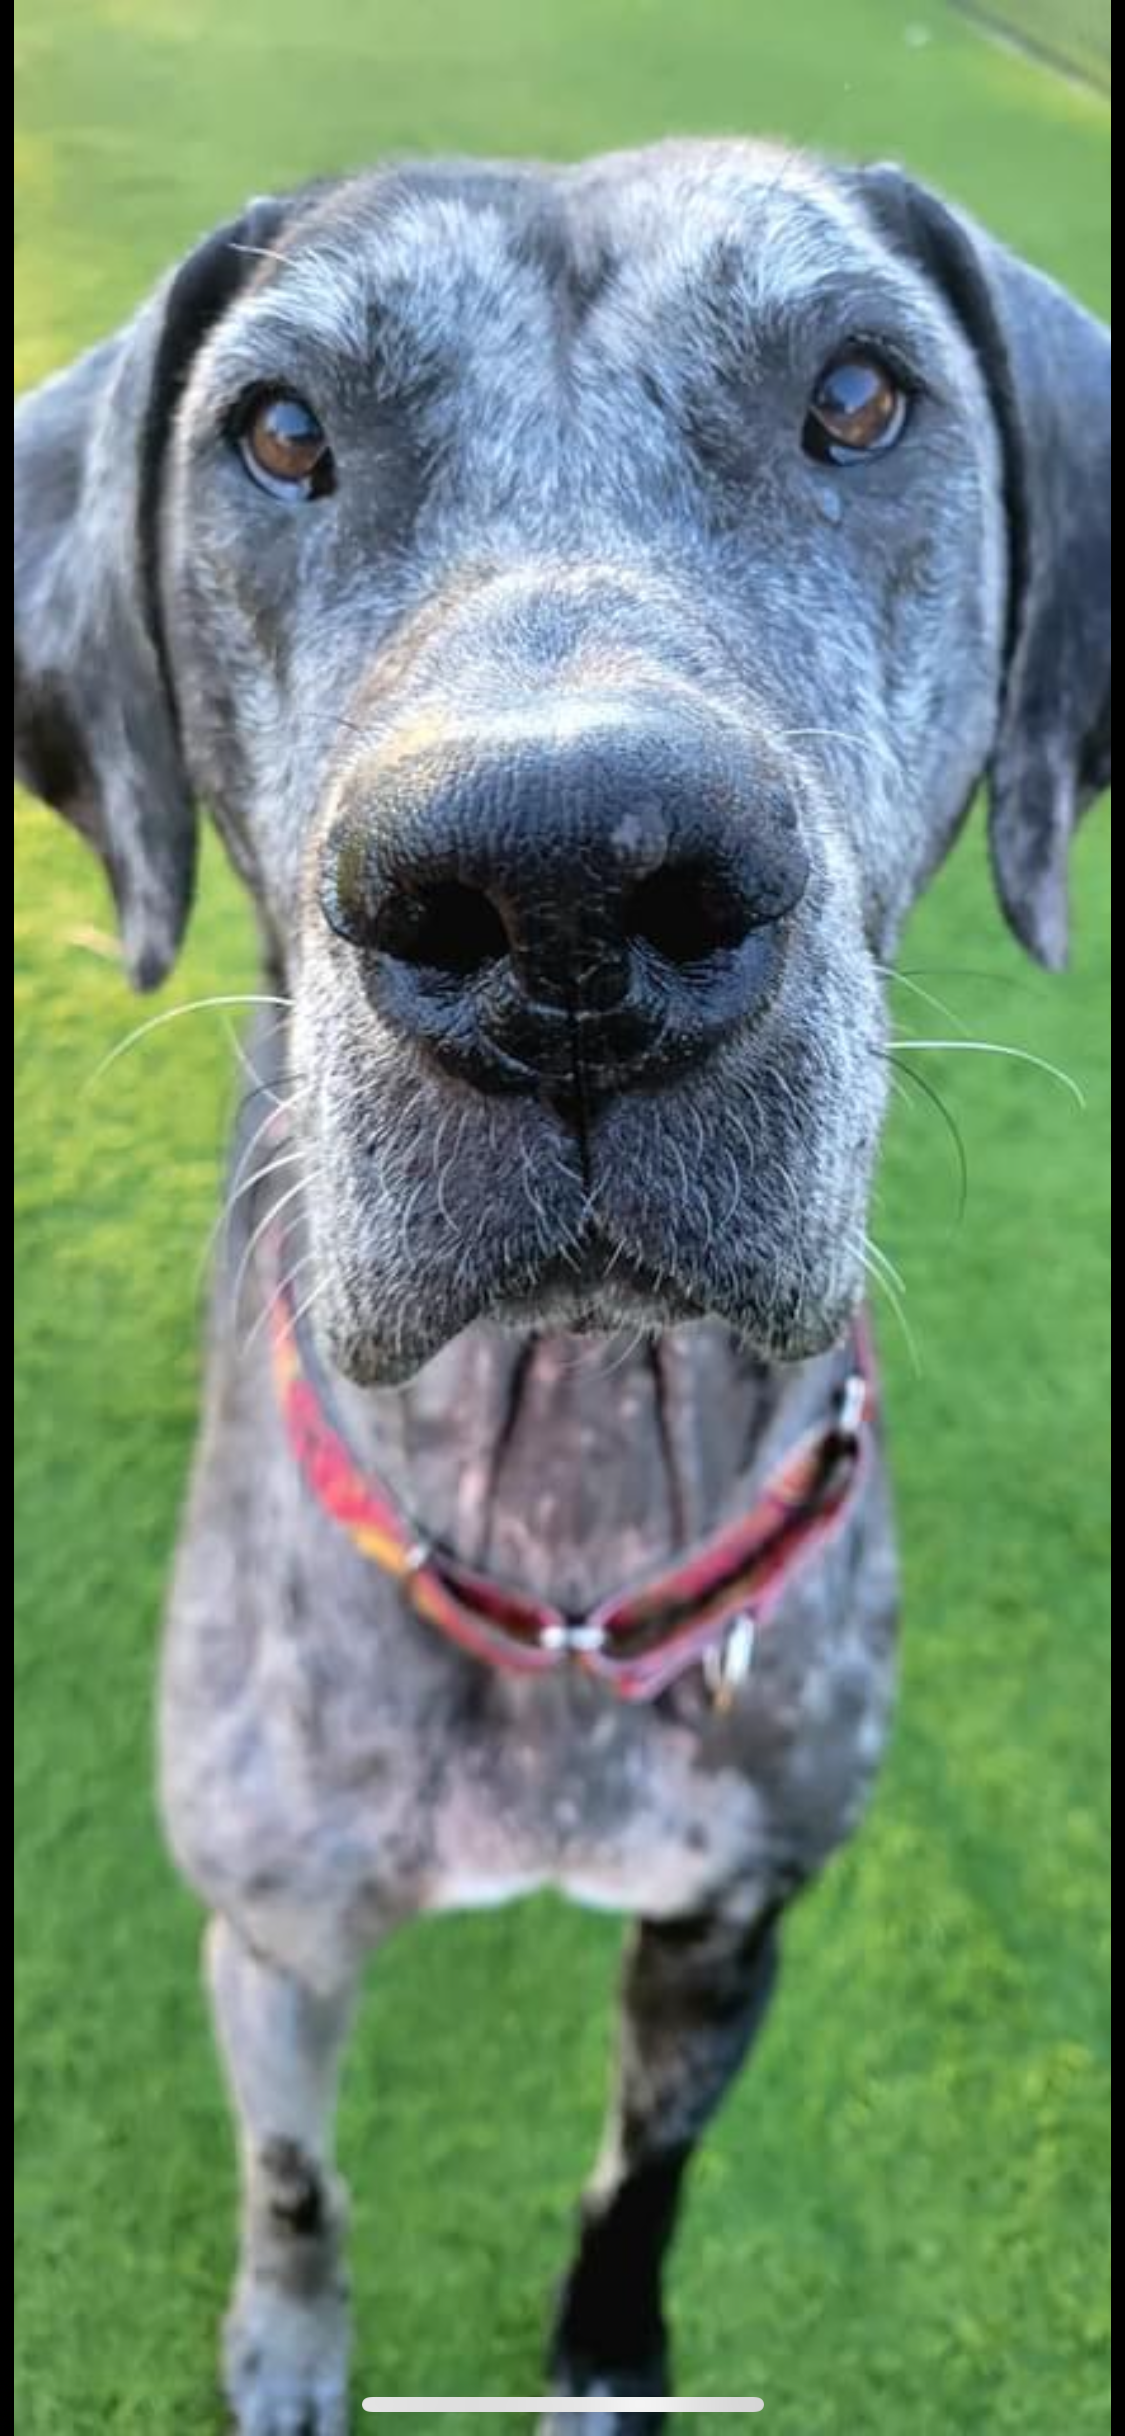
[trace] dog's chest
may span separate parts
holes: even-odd
[[[697,1732],[666,1717],[624,1716],[603,1700],[571,1706],[565,1701],[500,1739],[464,1745],[444,1783],[434,1819],[424,1896],[428,1909],[486,1905],[548,1884],[581,1903],[658,1917],[692,1911],[733,1874],[753,1874],[768,1844],[768,1807],[755,1784],[736,1768],[703,1766]]]
[[[285,1619],[259,1579],[237,1613],[201,1615],[190,1576],[181,1576],[165,1675],[164,1807],[178,1857],[203,1896],[292,1970],[330,1979],[400,1920],[420,1911],[489,1905],[547,1886],[585,1903],[656,1918],[688,1915],[737,1892],[750,1909],[812,1872],[855,1823],[883,1745],[892,1674],[888,1637],[861,1598],[829,1626],[829,1585],[822,1575],[770,1635],[735,1711],[717,1719],[697,1674],[663,1702],[631,1708],[585,1678],[515,1682],[457,1654],[436,1638],[337,1604],[320,1578],[315,1631],[306,1617]]]

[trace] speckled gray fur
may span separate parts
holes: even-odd
[[[735,1511],[828,1398],[863,1277],[864,1222],[889,1072],[882,977],[904,918],[989,773],[996,880],[1007,916],[1035,954],[1062,960],[1068,834],[1108,774],[1108,341],[1060,292],[892,169],[851,173],[748,144],[682,144],[563,170],[462,164],[382,171],[256,204],[196,253],[121,335],[26,400],[17,417],[17,763],[26,780],[82,826],[106,859],[133,979],[148,986],[170,965],[191,902],[195,799],[206,799],[259,908],[266,973],[287,1007],[259,1024],[250,1053],[283,1106],[277,1136],[239,1143],[238,1185],[268,1149],[292,1160],[239,1200],[215,1292],[204,1424],[171,1600],[161,1703],[163,1809],[176,1859],[213,1914],[209,1975],[243,2151],[245,2238],[223,2356],[240,2436],[341,2436],[348,2415],[344,2205],[331,2154],[335,2079],[358,1972],[383,1936],[412,1914],[549,1886],[641,1917],[624,1993],[620,2080],[555,2333],[556,2391],[655,2393],[669,2372],[658,2278],[685,2162],[765,2011],[782,1908],[856,1825],[879,1763],[892,1699],[896,1568],[881,1461],[836,1542],[793,1590],[731,1715],[715,1714],[697,1677],[637,1710],[577,1677],[519,1682],[484,1670],[432,1634],[312,1502],[296,1475],[271,1391],[254,1229],[278,1197],[351,1434],[435,1538],[574,1610],[658,1563]],[[692,752],[742,755],[761,808],[793,806],[810,874],[770,1004],[684,1080],[607,1096],[576,1125],[529,1095],[475,1096],[382,1020],[351,949],[322,920],[317,887],[341,820],[409,820],[416,773],[437,748],[461,774],[510,761],[515,821],[524,741],[649,720]],[[806,399],[826,360],[861,341],[907,364],[918,395],[905,441],[880,461],[837,471],[801,454]],[[240,398],[275,383],[304,393],[332,438],[334,498],[299,510],[253,488],[229,439]],[[554,887],[573,887],[574,839],[559,834]],[[364,2370],[378,2379],[378,2328],[365,2332]]]

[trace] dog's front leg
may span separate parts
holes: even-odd
[[[562,2296],[553,2345],[554,2391],[563,2396],[607,2396],[606,2412],[581,2420],[588,2436],[635,2436],[660,2424],[659,2418],[614,2413],[611,2397],[668,2394],[671,2390],[661,2274],[691,2153],[747,2053],[766,2011],[777,1970],[777,1914],[760,1913],[750,1921],[719,1910],[695,1919],[641,1924],[631,1945],[625,1974],[619,2083],[599,2162],[584,2202],[580,2242]],[[574,2420],[563,2413],[547,2421],[541,2436],[570,2436]]]
[[[224,2337],[225,2386],[239,2436],[345,2436],[347,2422],[348,2304],[343,2255],[346,2204],[331,2161],[339,2063],[352,2009],[350,1985],[331,1995],[316,1994],[254,1954],[226,1921],[215,1921],[208,1935],[207,1962],[217,2035],[232,2096],[239,2136],[243,2204],[240,2264]]]

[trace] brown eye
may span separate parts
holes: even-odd
[[[840,358],[824,372],[814,392],[803,435],[805,451],[823,462],[846,466],[864,456],[886,452],[901,438],[909,415],[909,392],[893,371],[877,357],[858,353]]]
[[[298,397],[280,391],[258,399],[238,435],[238,444],[245,467],[260,485],[280,497],[308,499],[324,495],[332,486],[332,459],[325,435],[315,415]]]

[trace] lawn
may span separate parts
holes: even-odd
[[[900,1731],[871,1826],[793,1922],[785,2000],[701,2164],[673,2278],[683,2392],[764,2394],[769,2436],[1099,2436],[1108,2424],[1105,2285],[1107,1822],[1108,821],[1099,813],[1076,853],[1074,969],[1062,983],[1033,974],[1000,930],[974,833],[917,920],[906,959],[977,1034],[1023,1045],[1079,1077],[1087,1110],[1033,1067],[977,1055],[932,1057],[924,1070],[957,1109],[971,1168],[964,1220],[943,1128],[923,1102],[895,1117],[876,1232],[906,1273],[920,1376],[890,1321],[882,1327],[907,1562],[907,1654]],[[231,2262],[233,2169],[197,1973],[198,1917],[164,1861],[150,1795],[150,1690],[156,1622],[196,1405],[197,1272],[234,1085],[230,1045],[210,1015],[164,1030],[89,1089],[96,1061],[134,1018],[101,936],[107,921],[97,872],[60,824],[23,805],[17,839],[18,2232],[18,2436],[217,2436],[212,2336]],[[1099,306],[1107,301],[1109,124],[1103,104],[989,42],[934,0],[394,0],[19,0],[16,16],[16,381],[34,380],[116,322],[174,254],[248,193],[394,148],[575,152],[685,129],[765,128],[829,149],[902,154]],[[538,2388],[538,2329],[601,2108],[617,1928],[546,1902],[404,1933],[376,1969],[347,2081],[342,2147],[355,2189],[360,2378],[367,2392],[517,2394]],[[249,922],[216,853],[172,999],[253,984]]]

